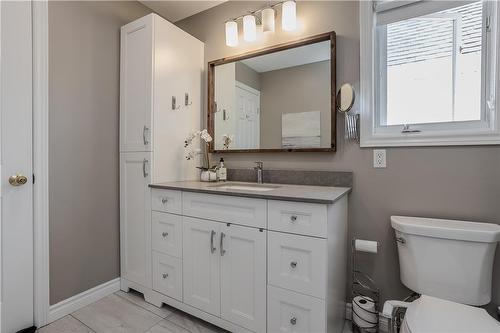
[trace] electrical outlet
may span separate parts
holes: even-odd
[[[375,149],[377,150],[373,150],[373,167],[376,168],[386,168],[386,150],[384,149]]]

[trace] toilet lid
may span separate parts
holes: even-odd
[[[461,332],[500,332],[500,324],[483,309],[457,303],[428,296],[422,295],[420,298],[413,302],[408,308],[405,315],[405,322],[412,333],[428,333]]]

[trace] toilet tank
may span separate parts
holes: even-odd
[[[399,258],[401,282],[409,288],[418,293],[470,305],[483,305],[489,303],[491,299],[491,287],[493,263],[496,246],[500,238],[500,226],[495,224],[482,223],[426,218],[395,216],[391,216],[391,225],[395,229]]]

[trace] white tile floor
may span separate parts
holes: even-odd
[[[228,333],[226,331],[194,317],[173,308],[166,306],[159,308],[145,302],[142,295],[134,292],[126,293],[119,291],[56,321],[38,330],[39,333],[215,333]],[[343,333],[350,333],[350,323],[346,322]]]

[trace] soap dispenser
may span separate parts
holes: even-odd
[[[224,164],[224,159],[222,158],[220,158],[220,161],[217,169],[218,173],[218,179],[221,181],[226,181],[227,179],[227,170]]]

